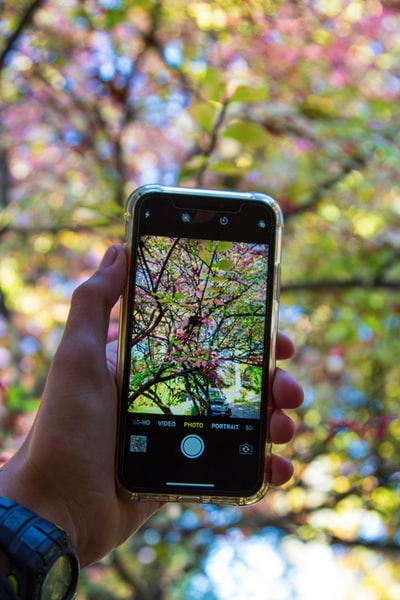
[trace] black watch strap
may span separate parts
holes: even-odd
[[[68,600],[74,598],[79,574],[79,561],[68,537],[64,530],[24,507],[6,498],[0,498],[0,548],[8,559],[9,566],[6,578],[19,599],[35,600],[42,598],[42,588],[46,583],[46,577],[58,559],[64,557],[68,563],[71,581],[70,590],[59,600]]]

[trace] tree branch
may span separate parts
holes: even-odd
[[[380,132],[380,139],[370,146],[372,147],[365,150],[360,149],[351,156],[345,158],[338,173],[329,177],[318,185],[306,201],[299,205],[291,207],[284,214],[286,223],[290,219],[298,215],[315,209],[319,203],[326,196],[326,192],[333,189],[348,175],[355,170],[359,170],[368,166],[369,161],[373,159],[374,155],[382,140],[395,145],[399,131],[397,126],[393,127],[392,126]],[[342,125],[345,126],[345,120]]]
[[[363,279],[354,278],[346,280],[324,279],[316,281],[312,281],[284,284],[281,288],[281,292],[288,292],[301,291],[305,292],[324,291],[332,291],[356,288],[371,289],[383,289],[396,290],[400,289],[400,281],[390,281],[379,278]]]
[[[334,188],[348,175],[353,171],[360,168],[365,167],[370,157],[358,155],[360,156],[353,156],[344,162],[339,173],[331,177],[316,187],[307,200],[300,205],[291,207],[285,214],[285,221],[287,221],[298,215],[315,209],[321,200],[326,196],[326,192]]]
[[[196,179],[196,185],[201,186],[203,179],[209,165],[211,156],[213,153],[217,145],[219,133],[223,125],[228,107],[230,101],[225,100],[217,117],[212,130],[210,134],[209,142],[206,148],[199,154],[205,158],[204,163],[200,167]]]
[[[0,205],[1,209],[6,208],[10,203],[10,174],[9,170],[8,161],[7,150],[0,141]],[[1,132],[1,124],[0,126],[0,134]]]
[[[148,600],[148,592],[145,586],[142,581],[133,574],[133,570],[126,567],[117,550],[115,550],[111,555],[112,564],[116,571],[119,577],[127,584],[136,600]]]
[[[34,0],[28,7],[22,17],[17,27],[10,37],[7,39],[5,47],[0,55],[0,72],[4,68],[7,55],[12,50],[15,43],[21,35],[23,31],[31,22],[35,13],[41,6],[44,2],[44,0]]]

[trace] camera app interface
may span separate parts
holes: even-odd
[[[139,486],[149,487],[156,474],[157,490],[204,489],[211,488],[228,496],[237,485],[245,490],[257,486],[262,475],[263,449],[260,439],[260,420],[266,418],[262,407],[263,369],[268,263],[268,244],[145,235],[140,237],[137,254],[131,330],[129,383],[127,397],[127,429],[129,465],[139,476]]]

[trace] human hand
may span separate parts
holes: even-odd
[[[106,344],[110,312],[124,288],[127,268],[125,252],[122,247],[113,246],[106,253],[97,272],[75,291],[63,338],[53,360],[38,413],[31,430],[22,446],[0,472],[0,494],[23,505],[65,529],[78,553],[81,565],[85,566],[102,557],[136,531],[162,504],[155,502],[134,502],[121,497],[116,491],[114,456],[116,436],[117,390],[115,380],[116,344]],[[273,387],[274,409],[270,425],[270,438],[273,443],[287,443],[294,434],[294,422],[282,411],[298,407],[302,400],[302,391],[298,383],[285,371],[277,369]],[[292,476],[292,464],[283,457],[272,455],[267,463],[271,485],[282,485]],[[279,334],[277,340],[277,359],[289,358],[294,352],[293,344],[287,336]]]

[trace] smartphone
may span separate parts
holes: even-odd
[[[274,368],[279,292],[279,276],[283,219],[277,204],[269,195],[148,185],[138,189],[128,199],[126,213],[126,244],[129,266],[128,282],[121,303],[118,367],[119,408],[116,458],[118,485],[132,499],[247,504],[255,503],[266,494],[267,478],[264,471],[269,415],[272,409],[271,384]]]

